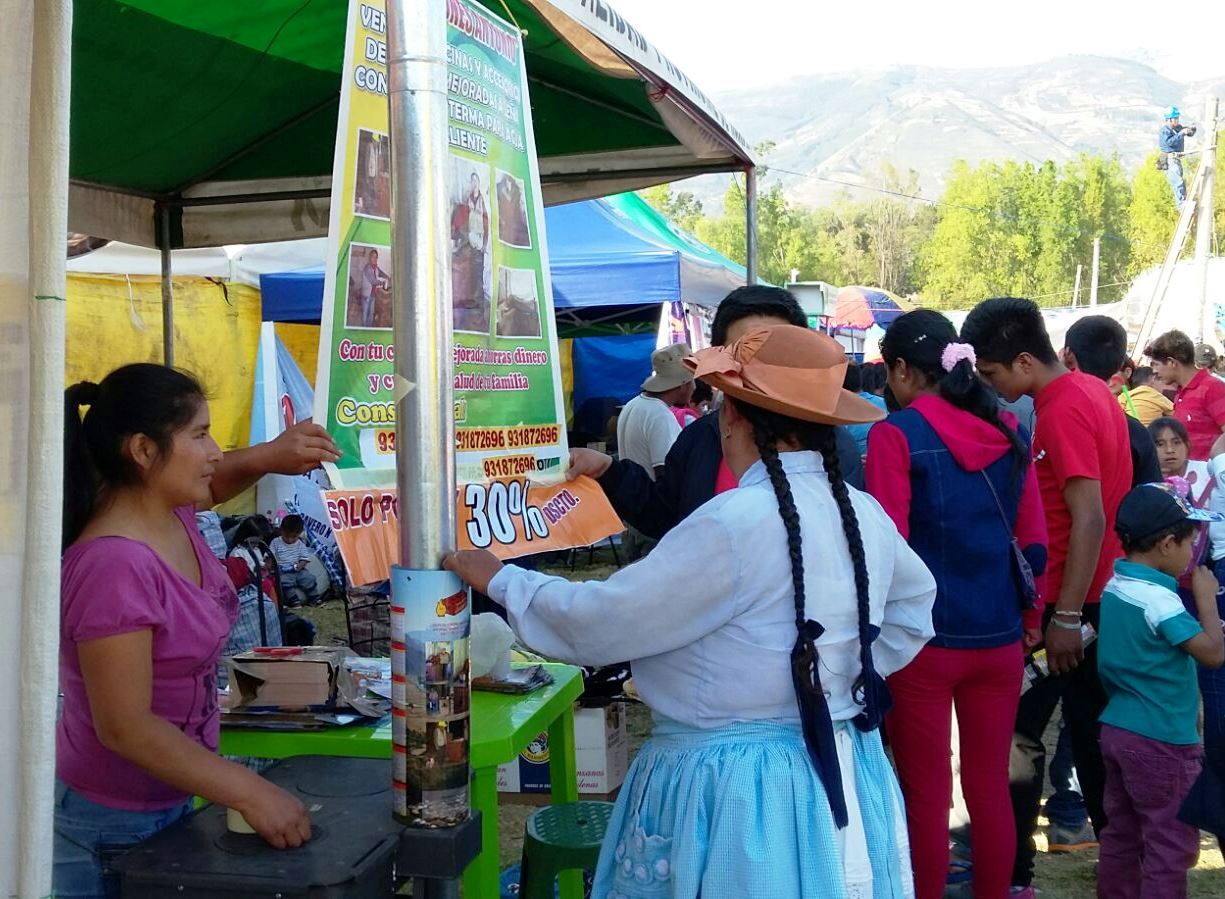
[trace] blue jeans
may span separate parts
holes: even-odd
[[[119,878],[111,866],[122,853],[184,817],[191,809],[190,802],[165,810],[144,812],[115,809],[91,801],[56,779],[54,838],[53,893],[59,899],[117,899],[120,894]]]
[[[279,575],[283,594],[287,604],[296,604],[312,602],[318,598],[318,589],[316,577],[307,570],[292,569],[288,571],[281,571]]]
[[[1076,776],[1070,736],[1062,717],[1058,742],[1049,767],[1049,776],[1054,792],[1045,802],[1044,811],[1050,823],[1069,830],[1078,830],[1086,824],[1088,815]]]
[[[1166,177],[1173,191],[1176,206],[1180,211],[1186,199],[1186,190],[1181,159],[1172,155],[1168,155],[1168,167],[1166,171]]]

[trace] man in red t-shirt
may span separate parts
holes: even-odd
[[[1225,383],[1213,376],[1208,369],[1195,367],[1195,347],[1189,336],[1180,331],[1174,330],[1161,335],[1150,343],[1145,352],[1152,360],[1154,372],[1159,379],[1176,388],[1173,416],[1185,424],[1191,442],[1189,458],[1195,460],[1207,460],[1213,443],[1225,430]]]
[[[1104,381],[1066,368],[1056,356],[1037,305],[1025,299],[999,298],[983,302],[970,313],[962,328],[962,339],[974,346],[979,373],[1010,403],[1024,394],[1034,397],[1037,421],[1033,441],[1034,461],[1047,522],[1049,549],[1042,636],[1051,675],[1025,692],[1018,710],[1010,774],[1018,844],[1013,876],[1014,887],[1030,888],[1033,874],[1034,842],[1045,768],[1043,733],[1061,698],[1082,793],[1096,832],[1106,826],[1103,806],[1104,772],[1098,738],[1098,719],[1106,704],[1097,669],[1095,643],[1085,647],[1081,629],[1086,623],[1098,630],[1100,595],[1122,550],[1114,526],[1116,509],[1131,485],[1132,467],[1128,430],[1124,415]],[[1037,615],[1030,615],[1026,625],[1038,624]]]

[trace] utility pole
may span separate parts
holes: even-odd
[[[1101,237],[1095,237],[1093,248],[1090,288],[1090,306],[1096,306],[1098,302],[1099,272]]]
[[[746,228],[746,285],[753,285],[757,283],[758,271],[757,252],[758,254],[756,221],[757,215],[757,177],[755,167],[751,166],[745,170]]]
[[[1074,309],[1078,305],[1081,286],[1082,273],[1083,269],[1083,264],[1077,263],[1072,305]]]
[[[1201,305],[1201,315],[1199,341],[1205,342],[1214,336],[1216,320],[1215,303],[1211,301],[1208,291],[1208,263],[1214,230],[1213,210],[1216,154],[1218,102],[1216,96],[1208,96],[1201,128],[1207,129],[1200,155],[1200,167],[1203,174],[1202,190],[1196,227],[1195,259],[1198,279],[1198,293]]]

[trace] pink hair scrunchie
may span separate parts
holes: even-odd
[[[972,367],[976,364],[976,356],[972,346],[965,343],[949,343],[943,350],[941,361],[942,367],[945,372],[951,372],[960,361],[968,361]]]

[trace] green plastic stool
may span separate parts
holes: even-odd
[[[597,801],[580,801],[543,807],[531,814],[526,821],[520,880],[520,899],[553,899],[555,881],[560,872],[571,869],[591,870],[595,868],[602,842],[614,807],[612,803]]]

